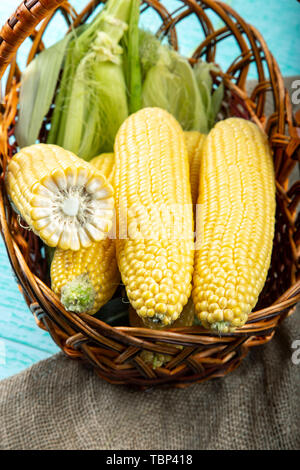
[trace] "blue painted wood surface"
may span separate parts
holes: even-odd
[[[49,334],[39,329],[36,325],[34,319],[16,285],[8,260],[5,247],[0,237],[0,379],[19,372],[34,363],[49,356],[58,351]],[[280,65],[283,74],[288,75],[300,74],[300,50],[299,46],[300,30],[300,4],[295,0],[287,0],[283,2],[279,0],[227,0],[227,3],[237,10],[244,19],[253,24],[262,32],[267,43]],[[177,30],[182,54],[190,55],[201,39],[202,35],[196,19],[192,17],[180,25]],[[66,30],[63,18],[58,16],[56,28],[49,29],[46,35],[45,44],[49,46],[61,38]],[[229,40],[222,45],[221,54],[217,55],[217,60],[221,65],[226,65],[235,53],[235,46],[233,40]],[[0,23],[3,24],[22,0],[11,0],[7,2],[0,2]],[[150,11],[143,17],[143,26],[154,31],[159,26],[159,19],[155,13]],[[26,40],[19,53],[20,57],[24,57],[23,66],[31,43]],[[181,3],[176,0],[167,0],[163,2],[171,12]],[[71,2],[79,12],[85,5],[87,0],[75,0]]]

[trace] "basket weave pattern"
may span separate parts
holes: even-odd
[[[277,202],[276,225],[272,261],[267,280],[256,307],[249,317],[247,324],[230,334],[221,337],[198,326],[173,329],[166,331],[155,331],[144,328],[112,327],[92,316],[67,312],[50,289],[46,262],[41,242],[33,233],[22,227],[22,223],[11,209],[4,189],[4,177],[7,163],[17,150],[14,133],[17,111],[20,74],[16,52],[24,39],[30,36],[32,45],[28,58],[28,63],[44,48],[43,35],[57,11],[61,11],[69,27],[84,23],[101,1],[95,0],[89,2],[81,13],[77,14],[70,4],[61,0],[26,0],[4,26],[0,34],[0,78],[6,67],[10,64],[5,96],[0,111],[0,222],[3,237],[11,264],[21,291],[36,320],[38,326],[49,331],[54,341],[69,357],[83,359],[93,366],[100,377],[114,384],[132,384],[142,389],[157,385],[182,387],[214,377],[220,377],[236,368],[252,346],[262,344],[271,340],[279,323],[295,310],[295,305],[300,299],[299,262],[300,226],[297,208],[300,198],[300,180],[289,188],[289,176],[300,156],[300,128],[292,114],[291,104],[278,67],[259,32],[245,21],[225,3],[209,0],[184,0],[178,10],[170,14],[160,2],[155,0],[144,1],[141,6],[142,15],[149,8],[154,8],[162,20],[158,34],[167,36],[174,48],[178,50],[177,24],[191,14],[196,15],[205,38],[196,49],[190,60],[192,64],[200,58],[209,61],[215,61],[217,49],[227,37],[233,36],[241,51],[227,69],[213,78],[216,84],[223,80],[226,88],[225,96],[220,117],[239,116],[252,120],[267,132],[274,155],[277,190]],[[172,356],[171,362],[154,370],[139,357],[142,350],[168,354]],[[246,91],[246,82],[251,63],[257,68],[258,83],[249,97]],[[274,112],[267,118],[264,113],[267,92],[271,94],[274,102]],[[40,135],[40,141],[45,142],[51,111],[45,119]],[[219,16],[224,25],[215,30],[210,15],[212,11]],[[39,30],[34,29],[43,18],[43,22]]]

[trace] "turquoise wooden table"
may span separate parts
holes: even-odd
[[[48,334],[37,327],[33,317],[21,295],[15,282],[2,239],[0,237],[0,379],[17,373],[38,361],[59,351]],[[299,46],[300,28],[300,4],[295,0],[286,0],[284,3],[280,0],[226,0],[230,5],[239,12],[241,16],[254,25],[262,32],[268,45],[278,62],[284,75],[300,75],[300,50]],[[187,21],[181,23],[178,32],[182,53],[188,56],[199,42],[199,29],[192,17]],[[61,38],[65,30],[65,24],[63,18],[57,15],[57,28],[52,28],[46,35],[46,46],[49,46]],[[0,3],[0,22],[2,25],[22,0],[12,0]],[[228,64],[228,60],[234,52],[234,44],[229,41],[225,41],[221,53],[217,58],[220,65]],[[155,14],[149,13],[143,20],[145,27],[154,31],[159,26],[159,19]],[[181,3],[176,0],[165,0],[163,3],[172,11]],[[25,41],[20,52],[20,57],[24,56],[24,67],[30,41]],[[72,0],[70,1],[79,12],[84,6],[87,0]]]

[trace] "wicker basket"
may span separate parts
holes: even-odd
[[[277,203],[276,232],[271,266],[265,286],[255,310],[250,314],[248,323],[233,333],[221,337],[197,326],[163,331],[155,331],[144,328],[112,327],[92,316],[67,312],[49,288],[46,262],[40,240],[31,232],[24,230],[9,205],[3,183],[7,162],[18,149],[14,136],[14,129],[17,110],[20,73],[15,53],[25,38],[29,36],[33,39],[28,61],[44,48],[43,34],[59,8],[69,26],[84,23],[101,1],[95,0],[88,3],[79,16],[69,3],[61,0],[25,0],[4,26],[0,35],[0,77],[10,63],[5,98],[1,106],[0,125],[1,178],[0,219],[2,232],[9,258],[21,290],[36,320],[38,326],[49,331],[56,344],[71,358],[83,359],[92,365],[100,377],[114,384],[133,384],[142,389],[158,385],[182,387],[211,378],[223,376],[237,367],[246,355],[250,347],[263,344],[271,340],[279,323],[295,310],[295,305],[300,299],[299,260],[300,230],[296,211],[300,198],[300,181],[289,187],[289,176],[300,155],[300,131],[292,115],[291,105],[278,66],[258,31],[246,22],[225,3],[209,0],[184,0],[174,14],[170,14],[158,0],[145,0],[141,7],[142,14],[150,8],[154,8],[162,20],[158,35],[166,35],[174,47],[178,48],[177,24],[191,14],[199,21],[199,30],[204,38],[190,59],[193,64],[200,56],[208,61],[214,61],[217,50],[225,39],[233,36],[240,52],[224,73],[214,76],[215,84],[224,79],[226,90],[220,118],[234,115],[251,119],[267,132],[274,155],[277,184]],[[173,357],[165,366],[153,369],[139,356],[142,350],[169,354]],[[250,65],[254,64],[257,71],[258,83],[249,97],[245,87]],[[267,92],[273,96],[274,112],[267,119],[264,113]],[[222,21],[222,25],[215,29],[211,17],[213,11]],[[49,116],[45,120],[39,139],[44,143],[47,133],[46,126]],[[35,30],[36,25],[45,18],[39,30]]]

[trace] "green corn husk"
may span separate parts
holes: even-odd
[[[205,109],[208,120],[208,127],[209,131],[215,124],[216,118],[221,106],[224,95],[224,86],[223,81],[213,92],[213,80],[211,75],[211,71],[219,72],[219,67],[212,63],[208,63],[204,61],[200,61],[195,65],[193,70],[202,99]]]
[[[128,95],[129,114],[135,113],[142,108],[142,78],[139,49],[139,29],[140,5],[140,0],[132,0],[130,17],[128,30],[125,34],[122,40],[122,45],[124,52],[123,57],[125,78],[126,80]]]
[[[196,130],[202,133],[208,133],[213,126],[223,98],[223,84],[212,93],[213,80],[210,72],[217,69],[217,65],[200,62],[192,69],[188,61],[168,46],[163,45],[153,34],[140,30],[140,51],[143,79],[143,88],[142,92],[143,106],[157,106],[167,110],[179,121],[184,130]]]
[[[208,129],[207,118],[202,100],[192,68],[187,60],[169,47],[161,44],[161,42],[151,34],[146,32],[141,32],[140,39],[141,43],[140,50],[144,79],[142,95],[143,102],[143,106],[156,106],[165,109],[173,115],[180,123],[184,130],[197,130],[203,133],[207,133]]]
[[[222,81],[220,84],[215,90],[212,95],[211,110],[210,109],[209,122],[209,128],[211,129],[214,125],[216,121],[217,116],[221,108],[222,103],[224,96],[224,84]]]
[[[88,160],[101,153],[113,150],[114,139],[117,131],[128,115],[127,94],[122,62],[122,55],[123,51],[119,43],[128,27],[132,0],[109,0],[104,8],[82,35],[71,43],[68,52],[59,92],[56,98],[52,124],[54,128],[49,132],[48,142],[57,144],[73,152],[82,158]]]
[[[50,131],[48,135],[47,143],[52,144],[59,142],[59,134],[63,129],[63,119],[66,117],[64,112],[66,108],[67,97],[70,90],[69,83],[71,83],[71,76],[72,68],[71,64],[72,58],[72,52],[74,48],[74,40],[69,45],[62,76],[59,86],[58,92],[56,96],[55,102],[55,106],[53,114],[51,121],[51,126]]]
[[[50,108],[67,47],[69,42],[72,37],[72,32],[65,37],[65,38],[49,48],[42,51],[38,55],[27,67],[22,75],[20,91],[18,120],[16,126],[16,135],[17,141],[20,147],[28,146],[36,143],[45,116],[48,112]]]

